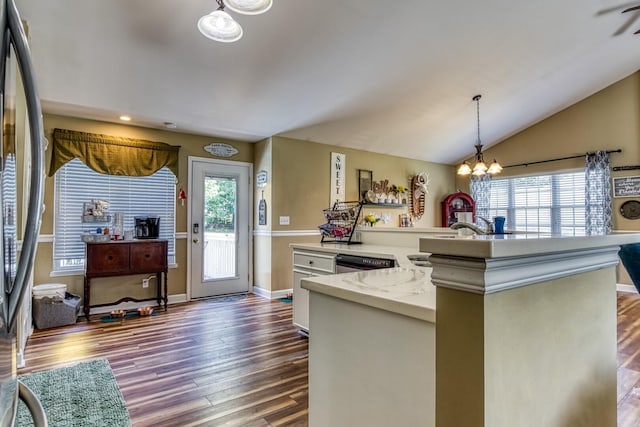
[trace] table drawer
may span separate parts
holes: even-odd
[[[307,269],[316,270],[331,273],[335,273],[335,255],[301,252],[293,252],[293,263],[294,267],[299,267]]]
[[[100,244],[87,244],[87,259],[86,274],[91,275],[96,275],[118,273],[124,273],[128,271],[129,267],[129,245]]]
[[[149,242],[135,243],[130,245],[131,274],[139,273],[156,272],[159,270],[166,270],[167,266],[167,244],[165,240],[160,242]]]

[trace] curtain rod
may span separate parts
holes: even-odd
[[[579,158],[583,158],[588,155],[592,155],[596,152],[588,152],[582,155],[577,155],[559,158],[530,162],[512,165],[504,166],[503,169],[515,167],[519,167],[523,166],[526,167],[530,165],[539,164],[558,161],[573,159]],[[616,153],[620,153],[622,152],[621,148],[616,150],[610,150],[606,151],[607,154]]]

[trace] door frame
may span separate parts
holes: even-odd
[[[253,184],[253,163],[240,161],[227,160],[206,158],[194,156],[188,156],[188,182],[187,186],[189,193],[193,188],[193,162],[208,163],[212,165],[221,165],[245,167],[249,168],[248,197],[249,214],[248,221],[248,271],[249,275],[248,280],[248,292],[252,293],[254,288],[253,277],[253,230],[254,210],[253,201],[254,197]],[[187,204],[187,232],[186,230],[187,238],[186,242],[187,248],[187,258],[186,263],[187,281],[186,285],[187,301],[192,301],[191,292],[192,281],[191,268],[193,231],[192,226],[192,211],[190,200]]]

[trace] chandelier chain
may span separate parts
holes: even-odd
[[[481,95],[477,95],[473,98],[476,102],[477,106],[477,144],[480,144],[481,146],[480,131],[480,120],[479,105],[479,101],[481,97]]]

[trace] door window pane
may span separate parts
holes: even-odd
[[[206,176],[204,184],[204,233],[205,241],[203,247],[203,281],[229,278],[237,276],[237,223],[236,219],[237,205],[237,178]]]

